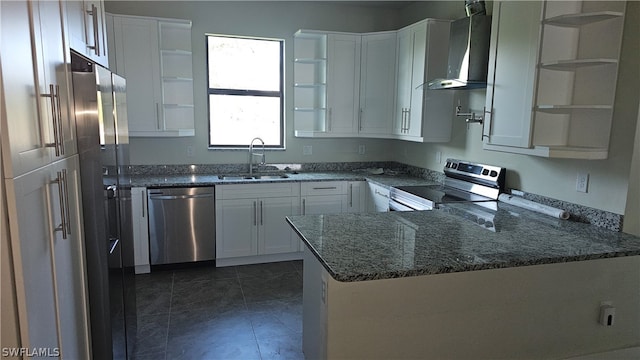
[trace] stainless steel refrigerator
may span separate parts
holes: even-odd
[[[73,52],[71,64],[82,192],[91,333],[93,359],[128,359],[134,350],[136,329],[133,248],[133,229],[131,221],[131,187],[127,169],[129,165],[129,142],[126,109],[126,80],[121,77]]]

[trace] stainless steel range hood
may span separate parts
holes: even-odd
[[[482,10],[467,17],[456,20],[451,24],[447,74],[447,78],[430,80],[428,84],[428,89],[473,89],[486,87],[491,26],[491,16],[484,15],[484,5]]]

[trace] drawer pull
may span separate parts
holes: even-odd
[[[331,187],[313,187],[313,190],[333,190],[338,188],[335,186]]]

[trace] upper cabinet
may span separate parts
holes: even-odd
[[[454,95],[450,92],[428,92],[422,87],[428,77],[445,76],[450,22],[428,19],[398,31],[393,31],[359,34],[299,30],[294,37],[294,99],[295,135],[299,137],[354,137],[389,138],[416,141],[448,141],[450,137]]]
[[[186,20],[175,20],[107,14],[107,27],[112,48],[110,52],[110,63],[113,70],[127,79],[127,94],[129,129],[129,135],[135,137],[163,137],[194,136],[194,123],[193,86],[191,40],[191,22]]]
[[[538,2],[505,2],[495,2],[494,8],[486,107],[491,110],[487,115],[483,135],[485,149],[548,157],[586,159],[607,159],[625,8],[625,2],[558,1]]]
[[[358,127],[357,129],[360,136],[369,137],[383,137],[390,134],[393,115],[395,84],[395,68],[396,58],[395,53],[397,37],[396,31],[362,35],[360,70],[360,86]]]
[[[450,140],[452,123],[453,95],[452,91],[428,90],[426,80],[445,76],[447,72],[447,63],[450,21],[442,20],[428,19],[399,30],[396,53],[397,59],[397,64],[395,108],[392,131],[394,138],[411,141],[422,142],[446,142]]]
[[[109,64],[105,19],[104,0],[76,1],[71,0],[69,1],[62,1],[65,7],[68,30],[69,47],[79,53],[101,65],[108,68]]]
[[[68,61],[64,41],[61,3],[56,1],[22,2],[2,2],[1,40],[0,45],[2,54],[12,54],[3,57],[1,67],[2,74],[3,102],[2,125],[3,129],[2,138],[5,176],[9,178],[21,175],[57,160],[76,154],[75,135],[75,121],[72,117],[70,106],[70,87]]]

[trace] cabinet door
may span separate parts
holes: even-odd
[[[82,202],[80,198],[80,179],[78,157],[77,155],[52,164],[50,178],[55,179],[62,176],[63,186],[58,188],[57,183],[51,185],[55,188],[50,189],[53,214],[54,224],[61,224],[60,214],[57,209],[64,213],[67,230],[65,239],[61,231],[55,231],[53,239],[53,249],[55,268],[55,284],[59,316],[61,348],[64,358],[75,359],[89,359],[89,343],[87,287],[85,260],[82,231]],[[62,196],[57,196],[60,189],[64,190]],[[58,203],[62,197],[63,203]]]
[[[257,199],[226,199],[216,201],[216,258],[220,259],[225,258],[258,255],[257,245],[259,212]]]
[[[149,247],[148,211],[147,202],[147,192],[145,187],[132,187],[131,192],[131,206],[133,230],[134,254],[135,273],[148,273],[150,270]]]
[[[358,87],[360,76],[359,68],[360,62],[360,49],[361,35],[328,34],[327,64],[327,132],[338,135],[351,135],[357,132],[356,126],[358,115]]]
[[[258,253],[262,255],[265,254],[272,254],[294,252],[298,251],[299,242],[293,231],[284,217],[296,214],[298,198],[294,197],[288,197],[286,198],[267,198],[259,199],[259,228]]]
[[[366,208],[366,181],[352,181],[347,183],[347,194],[343,198],[342,208],[343,212],[348,213],[356,213],[365,212]]]
[[[302,198],[302,215],[332,214],[337,214],[343,212],[342,208],[343,198],[344,195],[326,195],[322,196],[308,196]]]
[[[540,28],[541,2],[515,2],[505,1],[495,3],[493,15],[486,103],[486,108],[491,111],[486,116],[486,122],[483,132],[485,144],[527,148],[531,145],[533,99]]]
[[[77,153],[75,134],[75,119],[72,115],[71,102],[71,92],[69,68],[70,59],[67,58],[66,49],[63,35],[62,4],[57,1],[39,1],[33,3],[34,9],[34,27],[36,68],[38,76],[38,90],[40,94],[40,112],[42,121],[46,122],[49,128],[47,136],[53,146],[50,150],[52,159],[56,160]]]
[[[116,66],[120,75],[124,76],[127,80],[127,107],[129,123],[129,136],[136,136],[141,134],[158,133],[164,129],[160,85],[160,69],[158,35],[158,21],[149,19],[113,16],[114,35],[116,47],[115,52]]]
[[[108,58],[104,3],[102,0],[81,1],[74,1],[69,0],[64,1],[65,7],[68,36],[70,48],[100,64],[107,68],[109,67]]]
[[[390,32],[381,34],[363,35],[362,40],[360,75],[360,111],[358,125],[358,131],[363,134],[390,134],[393,115],[395,80],[395,68],[396,32]]]
[[[411,69],[408,93],[410,102],[409,110],[406,116],[406,135],[418,137],[422,135],[423,109],[423,96],[427,86],[422,86],[425,82],[426,47],[427,45],[427,22],[422,22],[411,27],[411,45],[412,49],[411,56]]]
[[[367,183],[368,187],[369,194],[368,199],[368,212],[389,212],[389,189],[382,187],[382,186],[370,183]]]
[[[51,182],[50,167],[44,167],[16,178],[6,180],[6,191],[10,224],[11,242],[15,277],[21,281],[16,281],[16,291],[20,329],[21,345],[26,348],[60,348],[57,322],[57,314],[53,272],[53,237],[57,235],[55,229],[60,218],[60,212],[57,201],[58,191]]]
[[[33,3],[21,1],[0,1],[0,53],[3,54],[1,64],[2,96],[3,100],[2,109],[2,141],[5,177],[12,178],[38,168],[50,162],[50,150],[46,145],[49,140],[49,125],[41,118],[38,110],[40,105],[39,95],[36,89],[36,77],[34,73],[35,66],[32,54],[32,30],[30,25],[32,14],[31,7]],[[7,161],[7,155],[11,155],[10,161]]]

